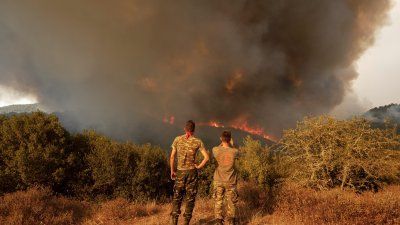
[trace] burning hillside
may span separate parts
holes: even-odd
[[[259,127],[254,127],[248,124],[246,117],[242,117],[232,123],[226,125],[221,122],[215,121],[217,120],[213,120],[206,122],[200,122],[196,124],[199,126],[205,126],[217,128],[224,128],[229,129],[229,128],[242,131],[252,135],[255,135],[263,138],[267,140],[271,140],[274,141],[277,139],[271,135],[268,135],[263,128]],[[174,125],[175,121],[175,116],[172,116],[168,117],[164,117],[163,119],[163,123],[167,124]]]
[[[274,141],[278,140],[277,139],[271,135],[267,134],[263,128],[259,127],[254,127],[250,126],[246,120],[239,120],[234,123],[226,125],[220,122],[214,121],[210,121],[205,123],[201,122],[198,124],[201,126],[207,126],[217,128],[222,128],[239,130],[247,133],[253,135],[258,136],[267,140]]]

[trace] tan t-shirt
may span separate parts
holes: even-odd
[[[218,166],[215,171],[214,176],[214,181],[230,184],[236,184],[237,182],[237,173],[235,169],[235,161],[238,157],[239,153],[238,149],[229,147],[217,146],[219,147],[214,147],[212,151],[215,158],[218,164]]]
[[[205,150],[205,148],[203,143],[200,139],[193,136],[186,138],[186,135],[182,135],[175,138],[174,143],[173,141],[172,148],[177,150],[177,169],[180,170],[188,170],[195,169],[195,160],[197,152],[199,149],[200,151]]]

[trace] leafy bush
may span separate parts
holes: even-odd
[[[360,191],[380,188],[385,183],[399,182],[400,155],[399,146],[400,146],[399,137],[393,130],[385,129],[372,129],[370,125],[365,119],[357,118],[349,120],[338,120],[324,116],[319,117],[307,118],[298,124],[296,128],[285,131],[284,135],[280,143],[283,162],[287,167],[289,179],[303,185],[319,189],[325,189],[339,186],[343,189],[345,187]]]
[[[19,189],[36,185],[44,185],[49,186],[54,189],[60,188],[65,176],[65,161],[68,156],[68,142],[69,134],[60,124],[57,117],[53,115],[47,115],[40,112],[8,117],[3,117],[0,121],[0,151],[1,182],[0,193],[10,192]]]
[[[240,148],[240,154],[238,166],[239,173],[241,178],[248,181],[254,182],[261,187],[272,187],[278,183],[281,179],[281,175],[277,167],[276,161],[278,157],[273,153],[272,147],[266,146],[262,146],[261,142],[252,138],[249,136],[244,139],[243,144]]]
[[[55,115],[50,115],[39,112],[34,113],[15,115],[10,117],[0,116],[0,195],[18,190],[23,190],[37,185],[49,187],[54,191],[65,195],[91,199],[98,197],[104,198],[123,197],[132,200],[144,200],[163,197],[170,193],[171,185],[169,178],[166,154],[162,149],[149,145],[136,145],[132,143],[120,143],[91,131],[81,134],[71,135],[63,128]]]
[[[135,193],[136,196],[135,199],[142,200],[146,200],[150,198],[154,198],[163,197],[167,195],[172,192],[172,184],[169,179],[169,167],[166,154],[161,148],[152,146],[149,143],[144,145],[133,145],[133,149],[139,156],[137,164],[137,168],[132,179],[132,186],[131,193]]]
[[[215,168],[216,170],[216,162],[215,158],[210,155],[210,160],[203,169],[200,170],[198,174],[198,194],[203,197],[208,196],[212,193],[212,184]],[[197,162],[200,163],[203,158],[198,155]]]
[[[166,155],[159,147],[154,147],[150,145],[135,145],[131,143],[118,143],[104,136],[91,132],[87,132],[82,135],[84,140],[87,140],[88,151],[85,157],[87,167],[85,169],[86,173],[83,172],[83,176],[89,176],[92,181],[92,186],[90,187],[88,195],[92,197],[98,196],[107,198],[118,197],[122,197],[133,200],[146,200],[149,198],[158,198],[166,195],[169,187],[169,179]]]

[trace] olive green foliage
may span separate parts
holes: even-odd
[[[38,112],[30,114],[10,117],[1,117],[0,122],[0,166],[1,170],[0,175],[0,193],[8,192],[34,185],[42,185],[51,186],[56,189],[60,188],[64,179],[65,175],[66,162],[69,155],[68,148],[68,132],[60,125],[56,116],[52,115],[47,115]]]
[[[277,158],[273,151],[273,146],[263,146],[261,142],[258,140],[253,139],[249,136],[244,139],[243,144],[239,149],[240,155],[237,167],[239,171],[240,177],[245,180],[250,181],[257,184],[261,187],[271,187],[278,183],[282,179],[278,169]]]
[[[338,120],[325,116],[308,118],[298,123],[296,128],[285,131],[284,135],[280,143],[281,147],[280,151],[281,155],[282,163],[287,169],[288,179],[305,186],[321,189],[326,189],[335,187],[350,188],[358,191],[379,189],[383,184],[399,182],[400,156],[400,141],[399,136],[394,129],[375,129],[371,128],[370,123],[364,119],[360,118],[356,118],[349,120]]]
[[[36,113],[16,115],[10,117],[0,116],[0,194],[21,190],[38,185],[50,187],[54,191],[70,196],[85,198],[102,198],[123,197],[133,200],[143,200],[159,198],[167,195],[171,185],[168,179],[168,166],[165,152],[159,148],[149,144],[143,145],[136,145],[132,143],[120,143],[91,131],[81,134],[71,135],[62,127],[56,116],[37,112]]]
[[[89,153],[87,156],[87,164],[92,176],[93,181],[92,192],[97,195],[109,197],[124,197],[130,199],[141,200],[145,200],[162,194],[166,194],[168,185],[168,168],[166,155],[160,148],[149,145],[137,145],[130,143],[120,143],[113,141],[106,137],[97,134],[93,132],[88,132],[84,134],[88,142],[89,148]]]

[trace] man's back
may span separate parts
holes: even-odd
[[[172,145],[172,149],[170,159],[171,179],[175,181],[174,185],[173,194],[171,216],[171,225],[177,225],[179,217],[181,213],[181,206],[184,196],[185,198],[186,204],[184,216],[184,224],[189,225],[194,207],[196,198],[198,181],[198,170],[204,167],[209,159],[208,153],[204,147],[203,141],[193,136],[195,129],[195,125],[194,121],[190,120],[186,122],[184,129],[186,134],[176,137]],[[204,158],[200,164],[195,164],[196,153],[200,150]],[[175,156],[178,160],[177,167],[177,172],[175,169]]]
[[[198,150],[204,149],[204,145],[202,141],[194,136],[190,136],[188,139],[185,135],[180,136],[176,137],[171,147],[177,149],[177,159],[178,161],[177,166],[178,170],[188,170],[195,169],[195,158]]]
[[[219,146],[213,148],[213,154],[218,164],[218,166],[215,171],[214,176],[214,181],[219,182],[230,184],[236,184],[237,182],[237,175],[236,171],[234,167],[235,163],[235,160],[238,156],[238,149],[229,147]]]

